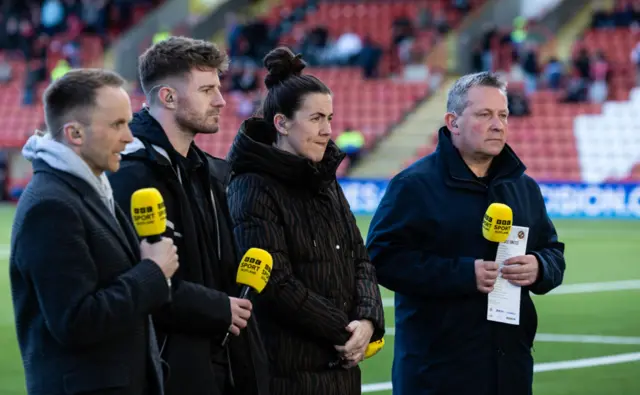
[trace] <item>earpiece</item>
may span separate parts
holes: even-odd
[[[173,98],[172,95],[168,95],[166,99],[167,104],[168,103],[172,103],[173,102]]]
[[[458,128],[457,122],[458,121],[454,120],[452,121],[452,125],[454,128]]]

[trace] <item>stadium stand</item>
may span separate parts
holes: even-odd
[[[539,65],[535,46],[514,44],[508,34],[493,32],[491,51],[494,62],[494,71],[502,71],[510,81],[509,94],[523,99],[528,109],[523,116],[511,116],[509,120],[509,143],[528,166],[528,175],[543,181],[577,181],[596,182],[640,179],[640,124],[637,120],[640,96],[637,89],[631,90],[636,84],[637,65],[630,60],[640,37],[629,25],[638,19],[637,13],[626,18],[633,3],[620,0],[613,14],[607,19],[601,15],[594,15],[594,24],[574,46],[572,64],[560,67],[559,83],[552,83],[554,70],[548,65]],[[430,143],[419,148],[415,156],[406,165],[433,151],[437,143],[437,134]],[[526,64],[532,59],[534,63],[533,68]],[[514,102],[510,96],[510,106]],[[552,58],[550,62],[558,62]]]
[[[375,50],[381,49],[382,66],[377,73],[377,52],[373,52],[370,71],[353,57],[350,62],[312,62],[310,54],[305,53],[305,57],[313,67],[308,70],[326,82],[335,93],[335,116],[333,125],[335,136],[347,128],[354,127],[365,135],[365,151],[371,148],[421,100],[429,94],[428,84],[397,82],[386,78],[394,63],[396,70],[401,64],[415,60],[417,55],[423,55],[450,26],[456,25],[470,8],[466,1],[458,2],[457,10],[448,0],[431,1],[365,2],[343,1],[318,2],[310,0],[285,0],[262,17],[243,26],[245,32],[267,32],[260,46],[255,39],[227,43],[232,51],[235,43],[241,52],[232,54],[232,58],[245,66],[247,58],[252,58],[254,69],[266,51],[276,44],[288,44],[302,52],[306,52],[296,33],[314,27],[328,27],[326,42],[332,49],[340,34],[347,33],[344,26],[351,26],[365,46],[370,42]],[[64,35],[52,38],[53,42],[42,42],[47,51],[47,66],[38,79],[41,83],[32,88],[23,82],[31,79],[24,60],[9,60],[13,73],[11,82],[0,86],[0,115],[6,120],[0,127],[0,143],[4,147],[20,147],[33,130],[43,125],[42,109],[36,98],[40,97],[51,71],[63,55],[59,49],[68,41],[80,42],[77,52],[83,56],[75,65],[90,65],[102,55],[103,48],[99,41],[108,42],[104,37],[81,33],[85,27],[76,18],[68,25],[77,27],[72,37],[68,28]],[[198,141],[204,149],[224,158],[242,120],[252,114],[260,97],[261,72],[251,72],[258,83],[245,92],[231,92],[226,97],[228,105],[221,121],[221,133],[215,136],[199,136]],[[131,95],[134,110],[140,109],[145,99],[136,92]],[[114,36],[123,25],[108,26],[109,37]],[[346,159],[338,173],[344,176],[350,163]],[[148,8],[141,8],[134,14],[134,20],[139,19]],[[232,87],[234,82],[231,75],[225,83]],[[469,3],[475,6],[485,0],[475,0]],[[419,13],[421,21],[412,21]],[[241,76],[245,70],[234,70]],[[379,26],[389,27],[386,31]],[[31,92],[23,97],[24,91]]]
[[[8,71],[8,77],[0,86],[0,118],[4,120],[0,126],[0,147],[5,148],[21,147],[27,136],[43,125],[43,113],[39,98],[48,83],[52,71],[61,59],[65,59],[72,67],[100,65],[105,46],[116,36],[136,22],[160,2],[147,0],[132,2],[110,1],[91,3],[84,3],[74,0],[68,0],[63,3],[54,1],[4,2],[2,12],[7,18],[7,23],[2,26],[6,29],[6,40],[0,49],[0,65]],[[42,24],[44,7],[53,4],[62,8],[52,11],[53,15],[60,11],[60,20],[52,27],[46,27]]]
[[[417,59],[422,62],[423,57],[446,31],[460,23],[465,13],[481,4],[485,0],[461,1],[455,7],[449,0],[427,1],[327,1],[323,2],[288,0],[261,18],[260,26],[252,26],[251,31],[267,32],[262,37],[277,37],[277,44],[265,38],[260,45],[258,37],[233,36],[226,42],[233,61],[252,63],[252,67],[259,66],[261,57],[276,44],[286,45],[303,54],[304,59],[312,66],[308,71],[325,81],[334,92],[335,117],[332,125],[336,138],[343,130],[353,127],[365,135],[365,151],[370,149],[410,112],[420,100],[425,99],[430,92],[428,82],[399,82],[388,78],[390,73]],[[220,156],[225,154],[242,119],[246,117],[247,100],[255,101],[251,92],[248,99],[242,95],[231,95],[221,128],[225,136],[200,136],[199,141],[206,149]],[[346,159],[339,170],[339,175],[346,175],[350,161]],[[259,81],[261,74],[255,75]]]

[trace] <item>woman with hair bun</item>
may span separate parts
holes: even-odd
[[[249,118],[243,123],[230,150],[228,159],[233,173],[228,190],[228,201],[234,225],[234,232],[241,254],[252,247],[262,248],[273,256],[273,267],[270,279],[263,293],[255,298],[254,305],[271,365],[271,394],[276,395],[349,395],[361,394],[360,362],[369,343],[384,337],[383,307],[374,269],[369,260],[361,235],[336,177],[337,168],[345,156],[331,140],[332,94],[328,87],[314,76],[301,74],[306,63],[287,48],[281,47],[273,50],[263,60],[268,73],[264,80],[268,91],[263,104],[262,117]]]

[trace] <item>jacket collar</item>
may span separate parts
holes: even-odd
[[[101,200],[94,188],[85,181],[75,176],[53,168],[41,159],[35,159],[32,163],[34,174],[41,173],[48,173],[58,178],[77,192],[81,199],[86,203],[87,207],[97,215],[107,226],[124,247],[126,252],[134,263],[138,261],[138,253],[136,241],[136,237],[125,213],[115,203],[115,212],[117,219],[110,213],[105,205]]]
[[[315,191],[325,189],[335,181],[337,169],[346,155],[341,151],[333,141],[329,142],[322,160],[318,163],[314,163],[310,160],[275,148],[273,144],[276,140],[276,130],[261,118],[251,118],[243,122],[238,133],[235,138],[228,155],[228,159],[234,175],[245,173],[253,173],[264,174],[292,187],[305,188]]]
[[[457,148],[453,144],[451,137],[451,133],[445,125],[438,131],[438,145],[436,150],[441,158],[448,175],[447,180],[449,185],[454,186],[485,190],[486,188],[476,175],[472,172],[463,159]],[[494,158],[489,171],[491,177],[492,183],[501,183],[507,181],[513,181],[520,177],[526,169],[526,167],[507,143],[499,155]]]
[[[129,124],[134,136],[134,141],[126,146],[122,154],[124,160],[133,159],[149,161],[164,166],[175,167],[177,164],[177,159],[180,159],[179,155],[172,146],[160,124],[156,119],[152,117],[147,108],[145,108],[134,114],[134,119]],[[189,153],[192,165],[197,166],[207,163],[209,175],[213,177],[225,187],[228,183],[231,171],[229,165],[225,160],[214,157],[201,150],[194,142],[191,146]]]

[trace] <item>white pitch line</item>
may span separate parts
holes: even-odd
[[[548,293],[548,295],[555,295],[578,294],[600,292],[610,291],[633,290],[640,289],[640,280],[624,280],[620,281],[599,282],[589,283],[582,283],[562,285]],[[382,299],[384,307],[394,307],[394,297],[386,297]]]
[[[628,353],[613,355],[598,357],[573,360],[536,364],[534,367],[534,372],[538,373],[543,372],[564,370],[602,366],[624,363],[638,361],[640,361],[640,352],[633,353]]]
[[[601,366],[640,361],[640,352],[634,353],[627,353],[600,357],[571,360],[555,362],[542,363],[534,365],[534,372],[537,373],[552,371],[575,369]],[[392,389],[392,382],[384,382],[362,385],[362,393],[370,393],[374,392],[387,391]]]
[[[535,338],[535,342],[577,343],[602,344],[625,345],[640,345],[640,337],[614,336],[589,335],[567,334],[558,334],[538,333]],[[385,336],[395,336],[395,327],[387,327],[385,330]]]
[[[563,285],[548,293],[549,295],[574,294],[580,294],[587,293],[608,291],[631,290],[640,289],[640,280],[625,280],[621,281],[600,282],[590,283],[582,283]]]
[[[381,382],[383,383],[378,383],[368,384],[362,385],[362,393],[366,393],[377,392],[392,390],[392,382]]]
[[[572,343],[608,344],[621,345],[640,345],[640,337],[612,336],[588,335],[562,334],[551,334],[541,333],[536,335],[535,340],[537,342],[549,342]]]

